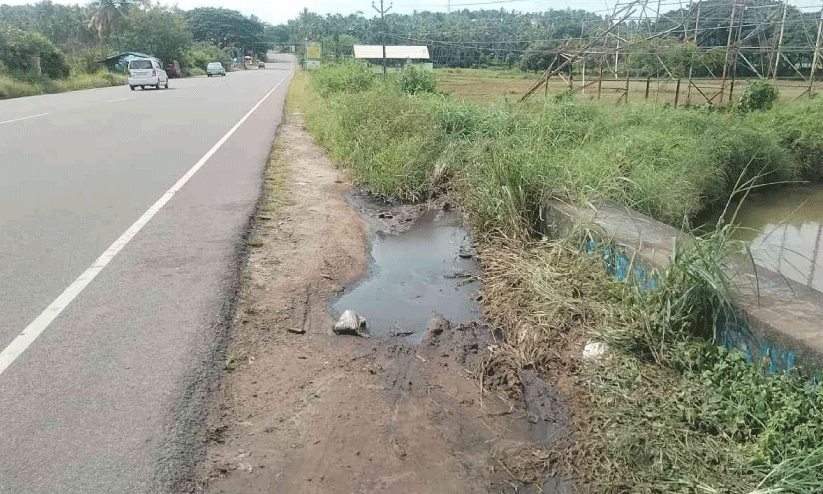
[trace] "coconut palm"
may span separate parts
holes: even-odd
[[[108,43],[111,35],[117,33],[124,18],[130,8],[141,5],[146,5],[149,0],[96,0],[92,6],[96,10],[93,16],[88,22],[88,28],[96,31],[101,42]]]

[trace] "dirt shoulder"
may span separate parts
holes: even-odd
[[[363,275],[367,268],[367,222],[346,202],[347,178],[313,144],[298,115],[289,115],[278,137],[274,158],[267,172],[267,201],[260,213],[237,310],[223,382],[210,412],[207,458],[200,471],[200,484],[206,492],[254,493],[258,492],[331,493],[379,492],[416,493],[514,492],[517,479],[533,478],[543,467],[531,441],[527,412],[499,398],[482,395],[473,374],[474,363],[492,337],[485,328],[475,324],[453,328],[446,320],[434,321],[419,348],[393,338],[362,338],[331,335],[333,322],[326,301]]]

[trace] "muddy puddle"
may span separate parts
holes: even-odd
[[[372,224],[375,230],[370,252],[372,263],[369,274],[357,285],[347,288],[342,296],[331,306],[336,316],[349,308],[365,318],[372,336],[404,336],[410,343],[417,344],[421,341],[428,321],[434,313],[439,313],[454,324],[464,324],[479,319],[480,311],[476,298],[479,285],[477,278],[480,271],[469,233],[463,228],[460,215],[449,208],[435,207],[416,212],[384,210],[379,206],[354,196],[353,203]]]

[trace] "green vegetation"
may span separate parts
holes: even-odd
[[[774,136],[782,147],[789,150],[795,160],[801,168],[801,178],[816,183],[823,182],[823,118],[823,99],[815,98],[809,101],[800,101],[778,104],[770,111],[749,113],[745,118],[745,123],[755,128],[768,129],[770,135]]]
[[[410,65],[404,68],[398,79],[399,87],[400,91],[408,94],[412,94],[428,93],[432,94],[437,92],[437,82],[434,74],[430,71]]]
[[[316,72],[314,83],[326,102],[308,116],[308,126],[339,161],[351,167],[359,183],[379,194],[418,199],[445,185],[456,188],[468,203],[480,231],[502,230],[510,232],[523,226],[532,227],[540,202],[547,197],[560,197],[572,201],[608,199],[642,211],[672,225],[727,200],[742,172],[745,180],[758,173],[763,181],[776,182],[800,179],[802,162],[768,124],[765,120],[697,109],[686,110],[647,105],[604,106],[592,101],[551,101],[538,99],[525,105],[507,104],[494,108],[455,101],[441,95],[426,93],[408,95],[397,89],[394,79],[377,79],[360,90],[347,82],[358,70],[353,65],[332,65]],[[823,116],[823,107],[812,105],[812,115]]]
[[[126,76],[102,72],[93,74],[81,74],[58,80],[52,80],[47,78],[31,81],[22,81],[0,75],[0,99],[12,98],[70,91],[122,85],[126,84]]]
[[[140,0],[97,0],[87,5],[62,6],[46,1],[34,4],[16,6],[0,5],[0,98],[6,98],[126,83],[122,75],[105,74],[105,67],[99,62],[113,54],[124,52],[139,52],[154,56],[166,63],[179,62],[184,75],[201,75],[209,62],[219,61],[229,68],[240,47],[245,47],[261,57],[270,47],[264,23],[254,17],[246,17],[238,12],[226,9],[202,8],[185,11]]]
[[[409,14],[389,13],[384,27],[380,19],[361,13],[347,15],[320,15],[304,9],[297,18],[266,30],[275,40],[302,48],[305,39],[322,42],[323,56],[330,60],[351,54],[351,45],[359,41],[366,44],[380,44],[384,32],[388,44],[426,44],[434,64],[443,67],[476,68],[518,67],[525,71],[541,71],[563,62],[558,52],[571,53],[584,46],[606,28],[611,12],[564,9],[533,12],[481,7],[481,10],[457,9],[450,13],[419,11]],[[700,10],[691,4],[651,17],[648,22],[627,21],[621,28],[620,55],[614,66],[610,61],[604,68],[607,73],[614,71],[622,75],[680,77],[690,73],[697,77],[719,77],[725,59],[733,1],[725,0],[702,0]],[[781,34],[780,23],[782,7],[778,0],[749,0],[746,6],[739,39],[748,40],[737,58],[736,74],[740,77],[757,77],[761,74],[770,74],[772,58],[760,56],[774,49]],[[785,58],[778,61],[777,74],[782,77],[796,77],[795,66],[806,73],[811,64],[813,51],[809,45],[815,39],[818,11],[788,5],[783,40]],[[599,57],[590,57],[587,63],[591,75],[599,69]],[[698,39],[693,38],[697,24],[699,28]],[[576,63],[576,69],[580,70],[583,63]],[[659,35],[650,37],[650,31]]]
[[[748,83],[744,89],[743,93],[736,105],[737,110],[744,113],[755,111],[769,110],[773,107],[778,98],[778,89],[774,86],[762,80],[755,80]]]
[[[600,259],[575,243],[557,241],[531,243],[496,242],[484,249],[484,301],[486,320],[504,333],[504,342],[493,348],[483,365],[484,380],[519,390],[519,371],[532,368],[549,377],[570,399],[576,438],[555,443],[548,465],[575,478],[584,490],[602,493],[815,493],[823,483],[823,447],[819,444],[823,428],[823,389],[796,375],[766,375],[746,361],[742,354],[715,346],[700,334],[713,329],[716,322],[704,309],[725,307],[716,297],[716,256],[728,251],[727,231],[714,234],[701,241],[700,249],[681,247],[659,291],[640,293],[628,284],[616,282],[604,273]],[[598,360],[583,360],[579,350],[588,341],[609,342],[608,356]]]
[[[479,371],[485,382],[519,394],[519,371],[532,368],[553,381],[571,402],[575,437],[556,444],[545,467],[572,476],[593,492],[691,493],[818,492],[823,482],[823,391],[796,375],[767,375],[747,362],[741,354],[714,346],[719,327],[734,319],[728,279],[721,268],[728,255],[746,252],[743,245],[732,241],[729,225],[689,243],[675,245],[675,257],[654,291],[640,291],[631,284],[614,281],[604,273],[601,254],[588,254],[585,241],[541,241],[539,217],[544,199],[556,198],[581,204],[606,198],[677,225],[704,209],[719,205],[759,184],[806,178],[813,167],[804,150],[823,149],[823,105],[818,101],[776,104],[772,110],[737,112],[644,105],[614,105],[563,98],[537,98],[521,106],[504,102],[495,107],[458,102],[439,94],[401,92],[395,78],[376,78],[361,91],[344,82],[357,67],[338,65],[314,72],[314,96],[302,92],[309,130],[354,177],[359,184],[380,194],[419,199],[447,190],[462,203],[481,242],[485,319],[505,337],[491,348]],[[609,343],[608,358],[585,362],[579,351],[588,340]]]

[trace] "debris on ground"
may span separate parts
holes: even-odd
[[[334,326],[334,333],[340,335],[349,335],[365,337],[370,337],[366,324],[366,319],[351,310],[345,310]]]

